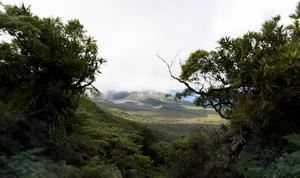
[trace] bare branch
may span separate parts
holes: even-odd
[[[229,90],[233,87],[230,86],[222,88],[211,88],[207,91],[204,90],[204,85],[202,84],[201,88],[198,90],[192,87],[189,83],[184,80],[183,80],[178,77],[174,76],[174,75],[171,70],[171,68],[174,63],[174,61],[170,64],[163,58],[161,56],[157,55],[156,56],[164,62],[168,69],[169,75],[174,79],[183,84],[190,90],[196,94],[200,95],[201,96],[208,96],[215,92],[220,92],[225,90]],[[222,111],[224,105],[232,105],[232,102],[228,101],[221,101],[216,103],[210,99],[208,100],[209,104],[208,105],[212,106],[217,113],[223,118],[226,118],[225,114]],[[207,81],[207,82],[211,84],[212,87],[212,85],[211,80]],[[204,76],[204,79],[207,80],[206,76]]]
[[[226,117],[222,112],[222,107],[220,104],[220,108],[216,107],[219,106],[214,103],[212,102],[214,101],[209,100],[210,105],[211,105],[214,109],[222,118],[226,118]]]
[[[171,77],[179,82],[183,84],[189,89],[193,92],[200,95],[206,94],[204,92],[198,91],[190,86],[190,84],[183,80],[182,80],[179,78],[173,75],[172,70],[171,72],[171,68],[173,64],[172,62],[171,66],[168,62],[165,62],[167,61],[160,56],[158,55],[155,55],[162,60],[166,65],[168,69],[168,71]]]

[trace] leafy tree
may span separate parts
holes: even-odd
[[[95,80],[96,73],[99,73],[99,66],[105,61],[98,57],[98,52],[95,40],[91,37],[86,35],[83,25],[77,20],[71,20],[64,24],[60,18],[41,18],[32,14],[29,7],[22,5],[21,7],[2,4],[3,10],[0,11],[0,27],[1,37],[10,40],[3,40],[0,44],[0,98],[4,103],[8,103],[12,101],[14,97],[19,99],[13,105],[20,103],[23,116],[30,118],[36,118],[51,122],[62,122],[62,117],[69,117],[71,111],[77,108],[79,96],[83,94],[86,88],[90,86]]]
[[[84,96],[91,95],[96,98],[100,96],[100,92],[92,86],[100,65],[105,61],[98,57],[97,46],[95,40],[87,35],[83,27],[78,20],[71,20],[64,24],[59,18],[41,18],[32,14],[29,8],[24,6],[18,6],[2,5],[3,9],[0,12],[0,27],[1,39],[7,39],[0,41],[0,177],[126,177],[149,177],[155,173],[153,162],[149,156],[144,156],[143,152],[150,151],[151,142],[147,136],[151,136],[150,132],[145,131],[136,124],[125,120],[119,116],[117,117],[107,109],[102,109]]]
[[[223,37],[218,42],[219,46],[213,51],[198,50],[192,53],[184,64],[181,65],[181,73],[179,78],[172,74],[171,69],[172,65],[163,60],[166,64],[172,77],[187,87],[183,92],[178,94],[178,97],[187,96],[196,96],[195,102],[197,105],[210,106],[214,108],[219,114],[222,117],[230,119],[232,124],[237,131],[241,132],[249,130],[258,133],[289,133],[295,131],[300,128],[300,122],[297,116],[300,108],[300,26],[299,22],[300,16],[300,2],[295,13],[290,16],[293,22],[289,25],[285,26],[279,24],[280,16],[276,16],[270,20],[265,22],[259,32],[249,32],[241,37],[235,38]]]

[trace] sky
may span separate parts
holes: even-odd
[[[295,9],[298,0],[0,0],[5,4],[19,4],[24,3],[31,6],[32,12],[36,15],[43,17],[60,17],[65,21],[72,19],[79,19],[86,29],[88,34],[94,37],[97,41],[99,49],[99,57],[105,58],[107,61],[100,69],[102,74],[98,75],[94,85],[101,91],[116,90],[120,91],[124,90],[133,91],[148,90],[161,91],[180,90],[185,87],[173,80],[169,75],[166,67],[156,55],[159,55],[168,61],[175,59],[178,61],[187,59],[190,53],[198,49],[213,50],[217,45],[217,40],[224,36],[237,37],[249,31],[256,31],[260,30],[262,23],[267,20],[276,15],[281,15],[283,24],[288,23],[288,17]],[[180,72],[179,65],[175,65],[172,69],[177,76]]]

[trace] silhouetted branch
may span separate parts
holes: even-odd
[[[200,95],[206,94],[200,90],[198,91],[195,89],[191,87],[189,83],[173,75],[172,71],[171,70],[172,64],[173,66],[174,61],[173,60],[171,64],[170,64],[160,56],[158,54],[157,57],[161,59],[166,65],[168,69],[168,71],[171,77],[179,82],[183,84],[189,89],[193,92]],[[203,87],[202,88],[203,90]]]
[[[163,61],[165,65],[166,65],[170,76],[174,79],[183,84],[192,92],[201,96],[209,96],[214,92],[223,92],[232,88],[231,86],[223,88],[211,88],[207,91],[204,90],[204,84],[201,84],[201,88],[198,90],[192,87],[188,82],[177,77],[173,74],[171,69],[174,63],[174,59],[170,64],[163,58],[159,55],[157,55],[158,58]],[[233,103],[229,101],[223,102],[218,102],[210,100],[208,100],[210,106],[212,106],[217,113],[223,118],[227,118],[226,117],[222,112],[223,106],[226,105],[232,105]]]

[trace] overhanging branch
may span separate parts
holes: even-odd
[[[171,70],[172,64],[173,66],[174,61],[170,64],[160,56],[158,54],[157,57],[161,59],[164,62],[168,69],[169,75],[174,79],[183,84],[189,89],[193,92],[200,95],[204,95],[205,93],[201,91],[204,88],[202,87],[199,91],[191,87],[189,83],[173,75],[172,71]]]
[[[220,92],[225,90],[229,90],[232,88],[231,86],[223,88],[217,88],[209,89],[208,91],[204,91],[204,87],[203,83],[201,89],[197,90],[191,86],[188,82],[177,77],[172,73],[171,68],[173,66],[174,62],[173,60],[170,65],[165,59],[158,55],[156,55],[158,58],[162,60],[167,67],[169,74],[172,78],[183,84],[190,90],[196,94],[197,94],[201,96],[205,96],[209,97],[212,93],[216,92]],[[208,100],[209,103],[214,109],[222,118],[226,118],[225,114],[222,111],[223,105],[226,104],[233,104],[228,101],[219,103],[215,103],[214,101],[210,100]]]

